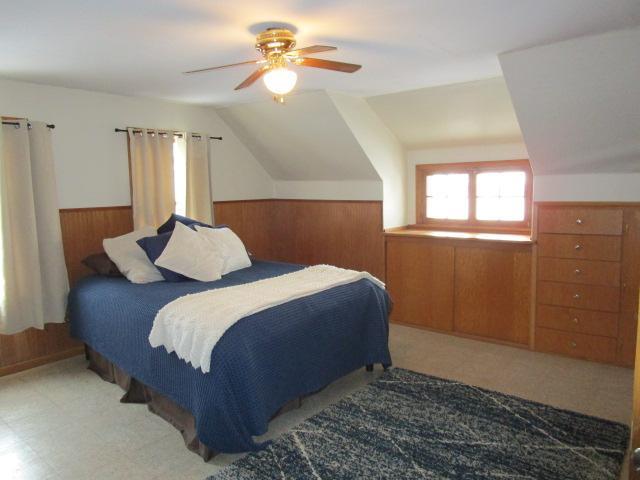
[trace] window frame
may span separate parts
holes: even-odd
[[[519,160],[487,161],[457,163],[423,164],[416,165],[416,226],[434,229],[493,232],[502,233],[531,233],[532,197],[532,184],[533,176],[528,158]],[[476,175],[480,173],[493,172],[497,171],[524,171],[526,175],[525,190],[525,211],[524,220],[520,221],[476,220]],[[469,174],[468,196],[469,202],[469,218],[465,220],[433,219],[426,217],[426,203],[427,195],[426,176],[435,174]]]

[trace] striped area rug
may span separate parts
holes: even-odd
[[[264,450],[243,457],[207,480],[278,479],[411,479],[415,478],[444,479],[501,479],[582,480],[618,479],[629,436],[629,428],[624,425],[552,407],[468,385],[400,369],[390,369],[374,382],[307,420],[273,442]]]

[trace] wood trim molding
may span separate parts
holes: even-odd
[[[544,207],[548,206],[567,207],[584,207],[597,208],[618,207],[622,208],[629,207],[629,208],[640,207],[640,202],[619,202],[601,201],[597,202],[591,201],[587,202],[583,201],[535,201],[534,205]]]
[[[60,213],[83,212],[99,211],[116,210],[131,210],[133,206],[129,205],[123,205],[121,206],[114,206],[92,207],[85,207],[65,208],[59,209]]]
[[[84,346],[78,346],[70,349],[64,350],[47,355],[31,359],[0,368],[0,377],[16,373],[50,363],[80,355],[84,353]]]
[[[513,160],[431,164],[416,164],[415,169],[415,188],[416,222],[420,226],[432,229],[492,232],[515,233],[529,233],[531,229],[531,221],[533,205],[533,173],[528,159]],[[526,171],[525,196],[525,216],[523,221],[489,221],[476,219],[476,189],[475,176],[480,173],[495,171],[510,171],[508,170]],[[440,172],[468,174],[470,178],[468,189],[468,220],[433,219],[426,216],[426,176]]]
[[[213,205],[236,203],[266,202],[297,202],[320,203],[381,203],[383,200],[346,200],[324,199],[299,199],[277,198],[266,198],[262,199],[234,200],[213,200]]]
[[[441,239],[449,241],[454,241],[463,244],[467,242],[490,243],[526,245],[530,245],[533,243],[529,235],[524,235],[497,233],[464,232],[456,231],[435,231],[411,226],[406,228],[390,230],[385,231],[385,237],[392,237],[396,236],[405,237],[410,237],[436,240]]]

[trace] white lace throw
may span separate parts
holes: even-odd
[[[183,296],[165,305],[157,314],[149,337],[150,344],[154,347],[164,346],[169,353],[174,352],[182,359],[206,373],[210,371],[211,355],[214,347],[228,329],[241,319],[272,307],[342,285],[355,282],[366,278],[384,289],[384,283],[368,273],[344,269],[328,265],[316,265],[294,272],[245,284],[222,288]]]

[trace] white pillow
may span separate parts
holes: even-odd
[[[225,261],[222,273],[224,275],[240,269],[250,267],[252,264],[245,247],[240,238],[229,228],[212,228],[196,226],[196,230],[206,238],[214,245],[224,245]]]
[[[163,252],[155,261],[155,265],[162,267],[190,278],[201,281],[212,281],[220,279],[225,259],[223,249],[208,242],[203,236],[180,222],[176,222],[172,235]]]
[[[126,278],[133,283],[147,283],[165,280],[161,274],[148,258],[145,252],[135,241],[145,237],[154,236],[157,234],[156,229],[152,227],[145,227],[140,229],[118,237],[103,240],[103,247],[106,253]]]

